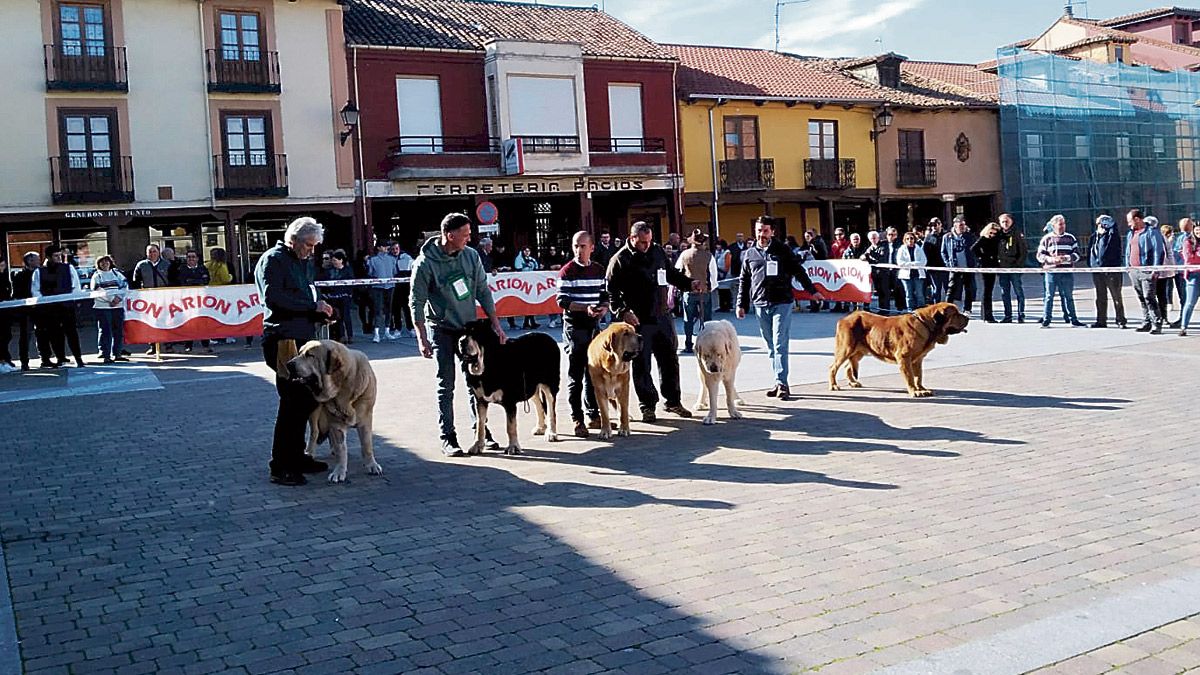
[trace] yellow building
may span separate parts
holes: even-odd
[[[876,227],[878,176],[874,143],[876,119],[884,109],[885,95],[851,77],[804,64],[804,60],[765,50],[721,47],[663,45],[681,60],[677,81],[685,195],[685,228],[710,226],[721,238],[732,241],[738,232],[751,236],[753,219],[768,214],[782,221],[782,231],[798,238],[805,229],[817,230],[829,238],[835,225],[859,232]]]

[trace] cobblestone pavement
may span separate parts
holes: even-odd
[[[159,369],[160,389],[4,403],[0,412],[7,439],[0,482],[0,528],[25,672],[555,672],[866,672],[975,646],[1012,630],[1194,574],[1199,570],[1200,434],[1189,413],[1188,387],[1199,359],[1192,338],[1047,354],[1045,342],[1076,334],[1022,327],[1022,339],[1041,341],[1033,357],[942,366],[925,378],[939,396],[918,402],[905,397],[895,371],[867,378],[863,390],[832,393],[820,385],[794,386],[798,399],[781,405],[743,384],[747,420],[708,426],[668,417],[612,444],[569,438],[553,445],[531,436],[532,414],[520,414],[525,456],[442,460],[435,444],[432,363],[417,358],[381,358],[376,453],[388,474],[366,477],[353,456],[349,485],[284,488],[267,484],[265,466],[275,397],[262,367],[221,361],[213,367],[181,362]],[[1087,649],[1040,661],[1048,672],[1174,672],[1195,666],[1198,605],[1177,617],[1096,639]],[[973,331],[953,348],[990,349]],[[959,672],[1007,672],[974,662],[957,664]],[[685,391],[695,376],[685,365]]]

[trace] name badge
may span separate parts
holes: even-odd
[[[458,277],[452,281],[451,286],[457,300],[462,301],[467,299],[470,294],[469,289],[464,278],[462,277]]]
[[[664,269],[657,269],[657,282],[659,286],[664,286],[668,285],[667,276],[667,271]]]
[[[766,262],[766,276],[775,276],[779,274],[779,266],[778,261],[770,260]]]

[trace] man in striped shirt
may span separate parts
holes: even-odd
[[[1066,218],[1060,214],[1052,217],[1048,224],[1051,230],[1042,239],[1037,250],[1036,257],[1046,271],[1045,276],[1044,307],[1042,321],[1043,328],[1050,326],[1055,292],[1060,294],[1069,320],[1072,326],[1085,326],[1078,318],[1073,298],[1073,274],[1069,272],[1055,272],[1051,270],[1062,268],[1070,268],[1081,258],[1079,243],[1075,236],[1066,231]]]
[[[575,256],[560,269],[557,300],[564,313],[563,335],[568,361],[568,394],[575,435],[581,438],[588,438],[588,425],[584,420],[582,399],[586,399],[587,417],[592,427],[599,428],[599,411],[591,382],[587,372],[587,348],[598,332],[598,322],[608,311],[608,296],[605,286],[606,269],[591,259],[594,244],[591,235],[584,230],[573,235],[572,246]]]

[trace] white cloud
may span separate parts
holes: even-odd
[[[840,56],[855,55],[858,50],[851,47],[851,43],[859,44],[884,34],[887,21],[905,14],[922,4],[926,0],[889,0],[876,4],[859,0],[814,0],[809,3],[784,7],[780,28],[780,50],[823,56]],[[756,43],[759,47],[770,48],[775,44],[773,31],[759,38]]]

